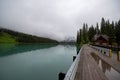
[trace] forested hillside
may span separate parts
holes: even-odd
[[[36,36],[23,33],[11,30],[3,28],[0,28],[0,43],[57,43],[57,41],[55,40],[50,39]]]

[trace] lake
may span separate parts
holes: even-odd
[[[71,65],[73,61],[73,56],[76,55],[76,49],[75,45],[51,45],[33,44],[22,44],[18,45],[10,44],[0,44],[0,80],[58,80],[58,76],[59,72],[64,72],[65,74]]]

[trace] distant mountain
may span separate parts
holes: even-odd
[[[75,37],[69,37],[65,39],[64,42],[75,42],[75,40],[76,42]]]
[[[64,38],[66,39],[60,42],[60,43],[65,44],[75,44],[76,40],[75,41],[75,37],[66,37],[68,38]]]
[[[23,33],[19,32],[4,28],[0,28],[0,43],[59,43],[55,40],[54,40],[47,38],[40,37],[33,35]]]

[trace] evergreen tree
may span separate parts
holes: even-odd
[[[97,22],[96,27],[96,34],[100,34],[99,26]]]
[[[82,29],[80,29],[80,43],[82,43]]]
[[[115,33],[116,41],[119,47],[120,43],[120,21],[119,19],[118,24],[116,21],[115,28]]]
[[[83,36],[83,43],[87,43],[88,41],[88,25],[84,23],[83,26],[82,34]]]
[[[79,45],[81,41],[80,40],[80,34],[78,30],[77,35],[77,40],[76,41],[77,45]]]
[[[92,41],[92,37],[93,38],[95,34],[95,30],[93,26],[93,24],[89,29],[88,33],[89,41]]]
[[[86,43],[89,41],[88,36],[88,24],[86,22],[86,37],[85,35],[86,39]]]
[[[104,18],[102,18],[101,23],[101,34],[105,34],[106,31],[105,30],[106,25],[105,22]]]
[[[84,22],[83,27],[83,43],[85,43],[86,39],[86,26]]]

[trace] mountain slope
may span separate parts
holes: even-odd
[[[11,42],[9,43],[13,42],[24,43],[59,43],[55,40],[54,40],[46,38],[36,36],[23,33],[11,30],[3,28],[0,28],[0,40],[1,42],[0,43],[8,43]]]
[[[0,32],[0,43],[16,43],[16,41],[12,36],[7,33],[4,32]]]

